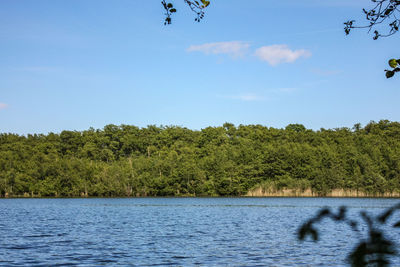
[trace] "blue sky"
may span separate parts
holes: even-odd
[[[385,79],[384,72],[389,58],[399,57],[399,35],[373,41],[367,30],[356,30],[346,37],[343,31],[343,22],[351,18],[364,23],[361,10],[370,6],[369,0],[282,0],[278,1],[256,0],[247,1],[229,0],[212,0],[201,23],[194,22],[194,16],[181,0],[173,1],[178,10],[170,26],[163,26],[164,15],[160,1],[112,0],[1,0],[0,6],[0,132],[11,132],[20,134],[58,132],[65,130],[84,130],[90,127],[101,128],[107,124],[128,124],[144,127],[148,125],[177,125],[195,129],[221,125],[225,122],[240,124],[260,124],[281,129],[290,123],[301,123],[310,129],[350,127],[359,122],[364,125],[371,120],[388,119],[392,121],[400,121],[400,77]]]

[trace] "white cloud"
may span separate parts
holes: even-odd
[[[303,49],[297,50],[292,50],[287,47],[289,46],[282,44],[284,45],[278,45],[264,46],[259,48],[255,51],[255,55],[262,61],[267,61],[270,65],[274,66],[283,63],[292,63],[298,59],[302,57],[306,58],[311,56],[311,52],[307,50]]]
[[[192,45],[186,50],[189,52],[196,52],[194,51],[202,52],[206,54],[227,54],[231,56],[236,57],[243,56],[249,48],[250,44],[246,42],[240,41],[232,41],[230,42],[222,42],[208,43],[200,45]]]
[[[277,45],[263,46],[255,50],[254,55],[260,59],[260,60],[268,62],[270,65],[274,66],[283,63],[292,63],[298,59],[302,57],[306,58],[311,56],[311,52],[307,50],[303,49],[295,50],[291,50],[287,45],[283,44],[281,45]],[[198,45],[192,45],[185,51],[190,52],[201,52],[205,54],[225,54],[229,55],[233,57],[240,57],[245,56],[248,51],[250,47],[250,43],[242,41],[232,41],[228,42],[219,42],[209,43]]]
[[[8,107],[8,104],[2,103],[0,103],[0,110],[5,109]]]

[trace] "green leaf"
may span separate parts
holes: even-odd
[[[396,59],[390,59],[389,62],[388,61],[390,67],[395,68],[397,67],[398,63]]]
[[[386,71],[386,78],[390,78],[394,76],[395,72],[393,71]]]
[[[170,9],[171,14],[172,13],[175,13],[177,10],[174,8]]]
[[[202,7],[207,7],[210,3],[210,1],[202,0],[200,1],[202,2],[204,6]]]
[[[168,8],[172,8],[173,6],[173,4],[172,3],[168,3],[167,6]]]

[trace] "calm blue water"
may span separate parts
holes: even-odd
[[[324,221],[320,228],[325,229],[318,244],[311,241],[299,242],[296,238],[296,231],[300,224],[324,206],[338,207],[346,204],[354,214],[363,209],[375,214],[400,201],[392,199],[277,198],[136,198],[134,199],[0,199],[0,266],[7,266],[114,266],[190,266],[194,265],[207,266],[343,266],[348,251],[356,244],[357,234],[352,232],[347,226]],[[392,239],[400,242],[400,231],[390,233]],[[400,258],[394,258],[391,262],[400,267]]]

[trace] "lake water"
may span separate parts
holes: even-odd
[[[333,223],[327,220],[321,224],[322,235],[320,241],[316,243],[309,241],[301,242],[297,240],[296,233],[299,225],[323,207],[328,206],[336,209],[344,204],[355,214],[362,209],[375,214],[400,201],[395,199],[347,199],[325,198],[133,198],[131,199],[0,199],[0,266],[114,266],[257,266],[343,266],[348,252],[356,244],[357,234],[351,231],[346,225]],[[390,231],[391,239],[400,242],[400,231]],[[399,257],[392,259],[393,265],[400,266]]]

